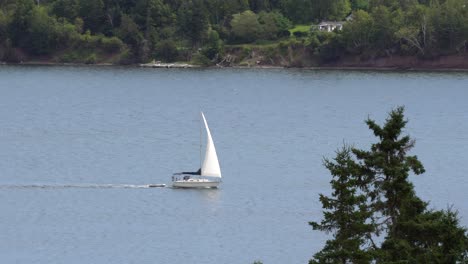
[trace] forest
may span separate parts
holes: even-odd
[[[6,0],[0,0],[0,62],[21,62],[31,60],[59,62],[131,64],[159,60],[167,62],[186,61],[206,65],[211,65],[226,60],[226,55],[241,46],[241,54],[248,54],[254,48],[259,48],[274,63],[275,56],[301,50],[300,56],[314,58],[321,62],[337,61],[346,56],[358,56],[363,59],[396,55],[401,56],[413,56],[423,59],[430,59],[443,55],[464,55],[468,47],[468,0],[7,0]],[[329,32],[318,31],[316,25],[322,21],[346,21],[342,29]]]

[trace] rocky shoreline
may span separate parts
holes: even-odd
[[[450,58],[440,58],[437,60],[420,60],[414,57],[400,58],[384,58],[366,61],[361,61],[349,58],[338,62],[325,64],[318,66],[305,66],[301,67],[285,65],[273,65],[263,64],[241,65],[237,64],[204,66],[181,62],[173,63],[152,62],[150,63],[125,65],[108,63],[97,63],[93,64],[77,63],[61,63],[46,61],[26,61],[15,63],[0,62],[0,65],[49,66],[84,66],[101,67],[105,66],[112,67],[132,67],[153,68],[176,69],[201,68],[225,68],[248,69],[293,69],[316,70],[339,70],[362,71],[419,71],[454,72],[458,71],[463,72],[468,72],[468,56],[453,56]]]
[[[199,65],[195,65],[187,63],[168,63],[156,62],[152,61],[154,62],[143,64],[139,64],[139,67],[150,68],[196,68],[200,67]]]

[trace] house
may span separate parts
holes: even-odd
[[[319,31],[323,31],[330,32],[336,30],[334,29],[341,30],[342,30],[344,22],[345,21],[334,22],[336,21],[322,21],[321,23],[317,25],[317,27]]]

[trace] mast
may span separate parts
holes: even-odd
[[[201,170],[202,166],[202,115],[201,117],[202,113],[202,111],[199,117],[199,125],[200,131],[199,131],[200,136],[199,147],[200,157],[199,155],[200,167],[199,167]]]

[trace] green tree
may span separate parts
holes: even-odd
[[[155,53],[156,58],[160,59],[166,62],[172,62],[176,60],[179,54],[175,42],[172,40],[164,40],[156,44]]]
[[[352,155],[351,148],[346,146],[337,152],[336,157],[332,160],[325,159],[324,165],[330,172],[333,178],[330,183],[333,191],[330,197],[320,194],[320,201],[324,210],[324,218],[320,223],[316,222],[308,223],[316,230],[324,231],[328,233],[333,233],[333,239],[327,241],[323,250],[315,254],[313,259],[308,263],[365,263],[371,261],[371,254],[363,248],[364,244],[369,243],[369,238],[373,229],[372,225],[366,222],[372,214],[366,203],[367,199],[366,195],[361,188],[362,171],[359,165],[353,160]]]
[[[396,36],[401,40],[403,48],[410,52],[413,48],[420,54],[424,56],[430,52],[435,42],[434,33],[434,28],[432,22],[432,10],[424,5],[413,5],[405,14],[406,25],[402,26],[396,33]]]
[[[369,0],[351,0],[351,6],[352,10],[356,10],[360,9],[364,10],[368,10],[369,6]]]
[[[419,4],[418,0],[370,0],[369,6],[372,8],[383,5],[389,8],[393,11],[399,9],[406,10],[414,5]]]
[[[346,47],[345,42],[342,35],[336,32],[320,32],[317,36],[320,42],[320,45],[318,49],[319,57],[322,63],[325,63],[335,61],[341,58],[344,54]]]
[[[203,55],[205,55],[208,59],[212,60],[216,58],[221,51],[222,49],[222,42],[219,37],[219,34],[214,30],[210,30],[208,34],[208,38],[206,44],[202,50]]]
[[[6,14],[0,9],[0,44],[4,41],[5,41],[8,35],[7,36],[8,30],[8,18]]]
[[[116,35],[125,43],[129,46],[130,50],[125,54],[124,59],[125,64],[130,63],[134,61],[138,61],[142,59],[147,59],[149,54],[149,50],[146,50],[148,47],[144,45],[144,39],[142,34],[139,30],[138,25],[127,15],[122,15],[121,22],[119,27],[116,31]]]
[[[343,20],[346,16],[350,14],[351,10],[351,4],[349,0],[332,0],[330,4],[330,13],[328,17],[329,19],[334,20]]]
[[[335,234],[355,234],[344,241],[355,241],[354,250],[346,250],[339,237],[335,236],[315,258],[311,263],[454,263],[468,262],[468,238],[465,228],[460,226],[457,213],[451,209],[444,211],[427,210],[427,204],[416,195],[413,184],[408,179],[411,172],[417,175],[424,173],[424,167],[417,157],[407,154],[414,146],[414,141],[407,135],[402,135],[407,122],[404,117],[404,107],[399,107],[392,111],[383,126],[379,126],[374,120],[369,119],[365,121],[379,141],[371,145],[370,151],[352,148],[351,153],[343,151],[338,154],[348,153],[344,162],[337,158],[335,163],[338,174],[330,169],[334,177],[332,181],[333,199],[320,197],[325,210],[323,224],[315,224],[318,230],[327,231],[327,227],[331,227]],[[386,236],[381,244],[373,243],[374,238],[382,235]],[[361,259],[352,259],[351,253],[360,253]],[[350,210],[343,211],[338,205],[348,205]],[[344,219],[342,224],[337,224],[336,219]],[[357,195],[364,195],[365,199],[354,198]],[[345,176],[342,180],[335,175]],[[353,226],[353,222],[360,225]],[[361,236],[365,239],[358,240]]]
[[[69,22],[73,22],[76,17],[77,17],[80,11],[80,9],[79,0],[56,0],[52,5],[52,13],[58,17],[62,17],[67,19]]]
[[[433,13],[432,20],[434,28],[435,39],[437,40],[437,44],[441,50],[464,51],[468,38],[468,18],[467,1],[463,0],[446,0],[443,4],[435,5],[431,8]]]
[[[285,34],[281,34],[286,31],[289,34],[288,28],[289,29],[292,27],[291,22],[279,12],[265,12],[263,11],[258,14],[258,21],[260,25],[261,30],[258,38],[269,39],[273,40]]]
[[[12,12],[12,16],[11,21],[9,24],[9,34],[14,46],[26,47],[29,42],[30,35],[29,37],[28,31],[30,26],[30,19],[34,5],[34,0],[19,0],[11,5]]]
[[[372,45],[374,49],[388,52],[387,51],[396,45],[398,40],[395,35],[397,31],[401,26],[403,19],[402,14],[400,10],[394,11],[393,12],[385,6],[378,6],[372,10],[371,14],[373,21],[373,32],[374,38],[372,42]]]
[[[2,61],[6,59],[7,55],[7,53],[12,52],[10,51],[11,47],[11,42],[8,38],[8,17],[4,14],[3,10],[0,9],[0,61]]]
[[[258,13],[262,11],[269,11],[270,9],[270,5],[269,0],[250,0],[249,2],[250,6],[250,10],[251,10],[256,13]]]
[[[83,19],[84,23],[84,29],[87,30],[89,29],[93,33],[99,32],[105,20],[104,4],[102,0],[80,0],[80,5],[79,16]]]
[[[117,30],[117,36],[126,43],[130,45],[135,48],[138,47],[143,39],[142,33],[139,30],[138,26],[129,16],[125,15],[123,15],[121,19],[120,27]]]
[[[79,33],[82,34],[84,31],[84,22],[81,18],[77,17],[74,21],[75,30]]]
[[[427,204],[420,200],[415,194],[413,185],[408,179],[410,171],[416,174],[420,174],[424,173],[424,167],[416,156],[410,156],[406,154],[414,147],[414,141],[408,135],[402,136],[403,130],[407,123],[404,117],[404,107],[399,107],[391,112],[384,125],[379,127],[374,120],[369,119],[365,122],[379,140],[377,143],[372,144],[371,149],[367,151],[355,149],[353,151],[357,158],[363,165],[366,170],[371,172],[366,175],[368,184],[369,196],[373,199],[372,206],[380,219],[376,224],[380,225],[380,230],[387,230],[386,241],[397,240],[404,239],[404,233],[399,229],[400,223],[412,218],[423,213]]]
[[[353,13],[353,20],[348,23],[344,25],[343,31],[342,33],[348,49],[354,53],[361,53],[371,47],[373,42],[374,34],[374,20],[365,10],[359,10]]]
[[[343,20],[351,11],[351,4],[349,0],[311,0],[312,2],[313,16],[315,20],[321,20],[325,19],[330,20]]]
[[[221,0],[205,0],[205,6],[209,11],[208,13],[211,24],[219,24],[228,19],[229,16],[233,14],[238,13],[249,10],[249,0],[235,0],[231,1]]]
[[[458,213],[451,208],[438,211],[434,210],[426,211],[418,214],[414,214],[410,217],[407,215],[401,218],[397,225],[397,230],[399,237],[387,237],[381,247],[378,259],[380,262],[387,263],[466,263],[468,260],[468,238],[466,234],[466,228],[460,226]]]
[[[156,33],[158,29],[172,24],[175,17],[171,11],[169,6],[165,4],[160,0],[138,0],[136,4],[135,8],[133,12],[134,21],[138,24],[141,31],[145,32],[144,34],[146,39],[150,39],[152,34]]]
[[[264,11],[263,11],[258,14],[258,21],[260,25],[261,31],[260,29],[261,34],[258,35],[263,39],[276,39],[279,31],[277,24],[275,20],[275,17],[273,13],[268,13]]]
[[[205,9],[201,0],[189,0],[183,3],[178,12],[178,23],[180,32],[190,40],[193,46],[197,46],[204,37],[208,28],[208,17]]]
[[[30,38],[30,42],[27,47],[28,50],[37,55],[49,53],[57,45],[56,40],[56,20],[48,15],[47,10],[43,7],[39,6],[34,8],[30,18],[31,25],[28,31]]]
[[[311,23],[314,19],[316,20],[320,19],[313,13],[315,10],[315,2],[308,0],[281,0],[279,5],[281,9],[282,14],[283,14],[289,19],[295,23]]]
[[[57,22],[55,24],[55,38],[56,38],[54,42],[55,46],[49,51],[53,51],[56,49],[61,49],[65,48],[72,47],[76,44],[80,37],[80,32],[78,31],[77,30],[75,25],[71,24],[66,20],[62,18],[59,18]]]
[[[241,41],[247,42],[251,42],[255,40],[261,31],[261,27],[256,14],[249,10],[238,14],[234,14],[231,23],[232,33],[235,38]]]
[[[293,27],[292,22],[281,13],[277,11],[273,11],[272,14],[274,15],[274,19],[279,31],[286,31],[292,28]]]

